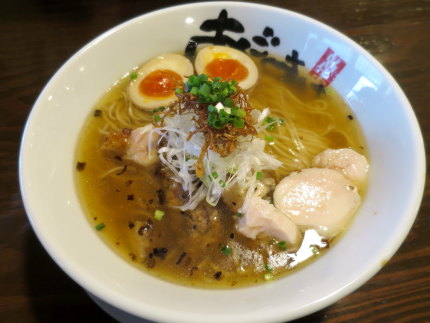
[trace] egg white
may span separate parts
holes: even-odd
[[[182,77],[183,82],[186,82],[188,76],[194,73],[193,64],[185,57],[181,55],[169,53],[158,56],[144,64],[137,72],[138,77],[130,82],[128,89],[129,96],[133,103],[145,110],[152,110],[152,109],[168,105],[175,101],[177,99],[175,93],[164,97],[154,97],[143,94],[139,89],[140,82],[149,74],[157,70],[170,70],[176,73]]]
[[[248,75],[245,79],[238,82],[239,86],[244,89],[248,89],[255,85],[258,79],[258,69],[256,65],[248,55],[243,52],[230,47],[222,46],[208,46],[201,49],[197,54],[194,65],[198,75],[199,74],[204,73],[206,67],[209,63],[215,59],[219,58],[226,59],[231,59],[236,60],[246,67],[248,71]]]

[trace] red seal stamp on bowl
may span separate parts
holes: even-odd
[[[310,75],[318,77],[322,80],[325,86],[328,86],[342,70],[347,63],[330,48],[328,48],[315,65],[310,72]]]

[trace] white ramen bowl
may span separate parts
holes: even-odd
[[[194,322],[269,322],[291,320],[324,308],[357,289],[381,268],[403,242],[416,216],[423,192],[425,173],[425,158],[422,138],[416,118],[406,97],[395,81],[383,67],[361,47],[332,28],[300,14],[272,7],[240,2],[206,2],[174,7],[146,14],[126,22],[108,31],[89,43],[66,62],[48,83],[34,105],[23,135],[20,156],[20,182],[25,207],[30,221],[38,237],[51,256],[67,274],[90,293],[108,304],[135,316],[157,321]],[[184,287],[154,278],[123,260],[102,241],[82,211],[74,181],[75,170],[74,157],[79,134],[94,105],[111,85],[134,67],[161,53],[182,51],[192,36],[203,36],[213,40],[216,32],[200,30],[201,23],[209,19],[217,19],[223,8],[226,14],[244,26],[243,33],[226,31],[217,37],[223,41],[229,37],[235,44],[241,38],[247,40],[251,48],[260,52],[266,50],[281,57],[293,56],[293,49],[309,69],[313,68],[335,88],[350,105],[361,126],[367,141],[371,167],[367,196],[350,228],[337,244],[319,259],[289,276],[258,286],[228,290],[213,290]],[[266,32],[267,46],[260,46],[252,40],[255,35],[263,36],[265,27],[273,29],[273,37]],[[277,36],[281,43],[274,47],[271,40]],[[336,68],[342,68],[343,61],[346,66],[336,75]],[[326,52],[325,63],[319,62]]]

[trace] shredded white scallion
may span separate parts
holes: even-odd
[[[244,213],[255,190],[257,173],[266,170],[274,170],[283,164],[272,156],[264,152],[265,140],[249,136],[241,138],[235,150],[226,157],[222,157],[210,149],[203,159],[204,177],[198,178],[195,173],[195,166],[205,141],[204,135],[200,133],[195,134],[187,141],[188,134],[195,129],[193,119],[194,113],[178,115],[164,117],[165,126],[153,130],[161,135],[160,141],[165,139],[166,145],[160,148],[158,152],[161,162],[171,170],[174,180],[182,185],[183,190],[188,193],[188,202],[178,208],[183,211],[194,209],[204,198],[210,205],[216,205],[221,197],[224,190],[237,183],[241,189],[247,190],[245,200],[239,211]],[[255,126],[258,131],[266,128],[261,125],[270,112],[267,108],[260,112],[253,112],[253,117],[257,121]]]

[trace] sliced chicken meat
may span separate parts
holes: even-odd
[[[137,128],[133,130],[126,128],[119,131],[113,131],[104,138],[102,149],[110,154],[131,160],[138,164],[145,166],[150,166],[159,161],[157,143],[160,137],[160,136],[157,132],[151,131],[154,127],[150,124],[143,127]]]
[[[238,212],[241,207],[242,207],[247,191],[245,188],[241,188],[238,184],[236,184],[226,189],[225,189],[222,195],[223,202],[234,212]],[[271,193],[275,189],[276,185],[275,179],[271,177],[264,174],[262,180],[258,180],[256,184],[256,188],[254,194],[259,197],[264,197]]]
[[[360,195],[357,192],[357,188],[339,172],[334,170],[321,168],[309,168],[289,175],[280,181],[275,189],[273,197],[275,206],[292,220],[296,225],[317,230],[320,235],[326,238],[331,238],[343,230],[358,207],[361,201]]]
[[[349,148],[345,148],[341,149],[327,149],[315,156],[312,162],[312,167],[323,168],[327,168],[339,171],[347,178],[357,184],[363,183],[366,179],[369,167],[367,159],[362,155],[358,153],[354,150]]]
[[[237,231],[254,240],[258,236],[273,236],[290,244],[297,244],[301,239],[301,234],[298,228],[286,215],[282,213],[266,200],[254,194],[250,202],[246,213],[238,220],[237,227]]]
[[[150,166],[156,163],[159,159],[157,151],[157,142],[159,139],[159,134],[150,130],[154,127],[150,124],[143,127],[137,128],[132,131],[129,139],[129,143],[126,155],[127,158],[135,162],[144,166]]]

